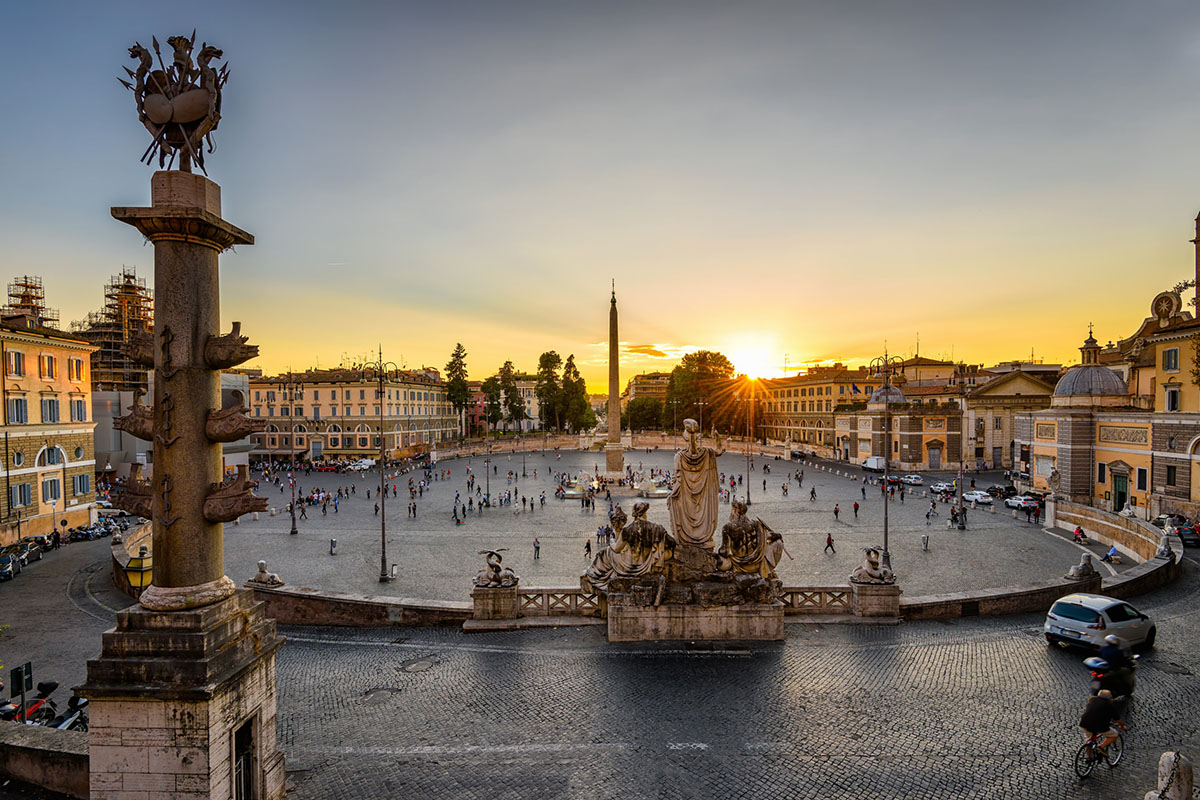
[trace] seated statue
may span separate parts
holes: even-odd
[[[856,568],[849,577],[850,582],[861,584],[891,584],[895,582],[895,576],[891,569],[880,565],[882,550],[878,546],[863,548],[865,556],[864,564]]]
[[[634,521],[626,527],[627,517],[618,504],[610,516],[610,522],[615,535],[614,544],[599,551],[585,574],[592,586],[604,592],[615,578],[639,578],[662,573],[676,544],[675,540],[664,527],[645,519],[650,504],[640,500],[633,507]]]
[[[735,500],[731,505],[730,520],[722,528],[722,543],[718,551],[718,566],[723,571],[732,571],[736,574],[752,574],[769,581],[776,579],[775,567],[784,551],[782,536],[774,531],[760,519],[751,520],[747,516],[747,507],[745,503]]]

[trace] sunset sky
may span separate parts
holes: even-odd
[[[0,38],[5,124],[0,127],[0,282],[21,274],[40,274],[65,323],[101,306],[103,283],[125,264],[152,278],[152,250],[134,230],[109,218],[109,206],[148,205],[151,168],[137,163],[150,138],[138,122],[131,94],[117,82],[132,42],[189,32],[224,49],[231,73],[208,175],[222,185],[225,219],[255,234],[258,244],[222,256],[223,318],[242,320],[266,371],[331,365],[383,346],[386,359],[442,368],[457,340],[466,345],[471,378],[483,379],[507,359],[532,372],[543,349],[575,354],[592,392],[604,389],[609,285],[616,280],[624,355],[621,375],[669,367],[689,349],[720,349],[745,371],[775,375],[816,361],[864,362],[883,351],[951,357],[981,364],[1020,358],[1072,363],[1091,321],[1101,342],[1127,336],[1147,314],[1152,295],[1193,274],[1193,220],[1200,205],[1195,143],[1200,121],[1200,5],[1184,2],[495,2],[64,3],[7,3]]]

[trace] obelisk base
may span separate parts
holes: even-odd
[[[625,469],[623,455],[624,451],[622,445],[618,442],[608,442],[605,447],[606,463],[605,477],[611,480],[621,479],[625,477]]]
[[[155,612],[136,606],[118,614],[116,627],[104,634],[100,657],[89,661],[87,683],[77,690],[90,700],[90,790],[93,797],[116,798],[167,797],[192,800],[241,796],[281,800],[285,790],[284,754],[276,746],[276,653],[283,641],[250,590],[237,590],[232,596],[217,603],[189,611]]]

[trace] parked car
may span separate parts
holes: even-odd
[[[8,554],[0,554],[0,578],[7,580],[11,579],[21,572],[21,567],[19,559],[12,555]]]
[[[902,484],[902,479],[898,476],[893,475],[889,475],[886,479],[886,484],[889,486],[898,486]]]
[[[1040,506],[1044,506],[1045,500],[1048,495],[1048,493],[1039,490],[1031,489],[1025,492],[1024,495],[1036,501]]]
[[[902,482],[909,485],[923,485],[924,481],[922,477],[923,476],[910,474],[911,475],[906,475],[901,478]]]
[[[1122,600],[1095,594],[1075,593],[1064,596],[1055,602],[1048,611],[1043,633],[1049,643],[1061,643],[1099,648],[1107,635],[1116,635],[1128,646],[1153,647],[1156,636],[1156,626],[1150,618]]]
[[[14,545],[18,550],[24,563],[27,564],[32,561],[40,561],[43,557],[43,548],[29,536],[21,540],[18,544]]]
[[[54,548],[54,546],[49,535],[35,535],[31,536],[25,537],[20,541],[25,542],[30,542],[37,545],[43,553]]]
[[[952,484],[944,482],[939,482],[931,485],[929,490],[935,493],[942,493],[954,491],[954,487]]]
[[[994,497],[1003,498],[1014,496],[1018,493],[1015,487],[1011,485],[1004,485],[996,484],[988,487],[986,491]]]
[[[27,566],[29,554],[28,550],[24,551],[18,544],[9,545],[0,550],[0,554],[12,556],[17,562],[18,566],[17,572],[20,573],[20,567]]]
[[[1039,507],[1037,500],[1024,495],[1019,495],[1007,498],[1003,501],[1006,508],[1013,508],[1021,510],[1033,510]]]
[[[993,503],[993,498],[987,492],[979,490],[971,490],[963,494],[964,501],[969,502],[973,502],[984,505],[989,505]]]

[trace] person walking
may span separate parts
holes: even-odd
[[[931,511],[927,510],[925,514],[925,522],[926,526],[931,526]]]
[[[853,510],[855,519],[857,519],[860,506],[856,500],[853,504]]]
[[[379,504],[377,500],[374,505],[374,515],[377,516],[379,515]]]
[[[860,487],[862,500],[866,500],[866,494],[865,483],[864,485]]]
[[[592,547],[590,539],[585,542],[584,550],[586,558],[590,558],[592,554]]]
[[[815,487],[812,487],[810,491],[810,501],[814,501],[815,503],[816,497],[816,491]]]
[[[831,533],[827,533],[826,544],[823,552],[831,552],[836,554],[836,551],[834,547],[834,540]]]
[[[535,536],[533,543],[533,559],[540,559],[540,540]]]
[[[835,503],[835,506],[833,512],[836,522],[839,518],[840,510],[840,505]]]

